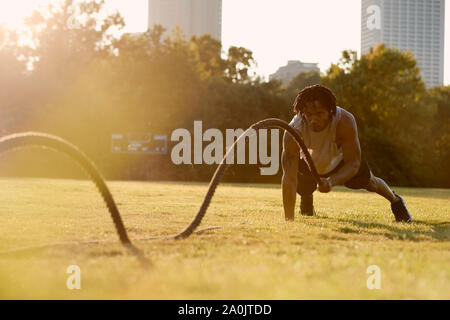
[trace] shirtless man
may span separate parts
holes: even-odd
[[[296,114],[289,125],[296,129],[304,141],[310,153],[316,168],[321,178],[321,183],[317,185],[311,174],[307,165],[301,154],[300,149],[290,134],[285,132],[283,139],[282,165],[283,169],[282,185],[283,203],[286,220],[294,220],[294,212],[297,192],[301,195],[300,214],[310,216],[315,214],[313,203],[313,192],[317,189],[324,193],[330,192],[335,185],[343,185],[352,189],[365,189],[371,192],[375,192],[388,200],[391,204],[391,208],[397,222],[411,222],[412,218],[407,208],[403,198],[395,194],[381,178],[374,176],[369,167],[364,155],[361,151],[355,119],[351,113],[337,106],[336,98],[329,88],[319,85],[315,85],[303,89],[297,96],[293,105]]]

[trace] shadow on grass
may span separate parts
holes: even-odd
[[[408,197],[415,197],[431,199],[437,199],[450,200],[450,189],[442,189],[420,188],[391,187],[395,192],[401,195]],[[343,193],[341,192],[347,193],[374,194],[365,190],[356,190],[348,188],[342,186],[338,186],[333,188],[332,192]]]
[[[410,224],[401,223],[398,227],[386,224],[375,222],[365,222],[349,219],[335,219],[328,217],[316,217],[322,219],[333,220],[352,225],[335,229],[336,231],[344,233],[349,233],[379,235],[395,240],[406,240],[419,242],[420,241],[426,241],[419,236],[429,237],[439,241],[450,241],[450,221],[415,221]],[[426,226],[431,228],[431,231],[426,231],[414,229],[414,226]],[[405,228],[405,226],[411,226],[411,228]],[[350,226],[358,227],[354,229]],[[373,230],[375,229],[382,229],[380,230]]]
[[[450,189],[424,188],[398,187],[391,187],[398,193],[402,195],[416,197],[434,199],[439,199],[450,200]],[[224,182],[226,181],[220,183],[221,186],[236,187],[249,187],[257,189],[281,189],[281,183],[266,183],[240,182]],[[207,187],[210,181],[176,181],[168,180],[166,181],[147,181],[144,183],[159,184],[157,183],[181,186],[203,186]],[[364,190],[357,190],[348,188],[344,186],[335,186],[332,191],[339,193],[343,192],[347,193],[374,194]]]

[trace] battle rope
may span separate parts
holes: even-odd
[[[31,132],[10,135],[0,138],[0,153],[19,148],[38,146],[51,149],[62,153],[78,163],[86,172],[98,189],[109,211],[121,243],[134,254],[141,254],[140,250],[135,247],[131,242],[128,236],[116,204],[110,192],[97,168],[95,166],[83,152],[74,145],[61,138],[47,134]]]
[[[58,137],[46,134],[29,132],[29,133],[14,134],[0,138],[0,153],[16,148],[34,146],[38,146],[50,148],[63,153],[76,161],[83,167],[97,187],[103,198],[110,213],[121,242],[126,248],[137,254],[142,253],[131,243],[114,200],[101,175],[92,162],[88,159],[86,155],[75,146],[68,142]],[[214,173],[203,201],[195,217],[184,230],[177,234],[163,237],[143,238],[133,240],[151,240],[184,239],[193,234],[195,230],[200,224],[205,215],[216,189],[229,165],[225,162],[230,153],[234,151],[236,145],[254,130],[276,128],[282,129],[288,132],[294,139],[302,151],[314,179],[319,184],[320,178],[314,165],[306,146],[297,131],[291,127],[288,123],[282,120],[272,118],[268,119],[262,120],[252,125],[243,133],[238,138],[229,149]],[[219,227],[212,227],[197,231],[197,233],[212,229],[216,229]]]
[[[286,130],[293,137],[303,152],[306,158],[306,161],[311,171],[313,177],[319,184],[320,178],[308,150],[302,139],[296,130],[291,127],[288,123],[282,120],[270,118],[272,119],[268,119],[262,120],[252,125],[243,133],[239,137],[229,149],[216,170],[209,185],[208,190],[199,210],[194,218],[188,226],[181,232],[175,235],[163,237],[162,239],[183,239],[189,237],[200,224],[206,212],[216,189],[229,165],[225,162],[230,153],[234,151],[236,145],[243,139],[248,136],[250,131],[255,130],[273,128],[278,128]],[[154,240],[159,238],[149,238],[146,240]]]

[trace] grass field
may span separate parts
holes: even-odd
[[[120,245],[108,212],[94,186],[89,181],[29,179],[1,179],[0,184],[0,251],[68,241],[103,240],[100,244],[68,244],[0,255],[0,299],[8,299],[205,299],[450,299],[450,190],[393,188],[404,197],[416,222],[410,225],[394,223],[388,202],[376,195],[338,187],[329,194],[315,193],[316,217],[296,217],[295,222],[284,222],[280,185],[223,184],[219,186],[201,227],[220,226],[224,228],[205,232],[182,241],[134,241],[154,263],[152,267],[146,268]],[[175,183],[108,182],[118,204],[131,239],[171,234],[181,230],[195,215],[207,189],[207,183]],[[381,290],[369,290],[365,284],[369,275],[365,272],[370,265],[378,265],[381,271]],[[81,270],[81,290],[67,290],[68,265],[78,265]]]

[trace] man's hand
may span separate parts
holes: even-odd
[[[321,180],[319,184],[318,185],[318,190],[323,193],[327,193],[331,191],[332,187],[334,186],[333,182],[331,178],[321,178]]]

